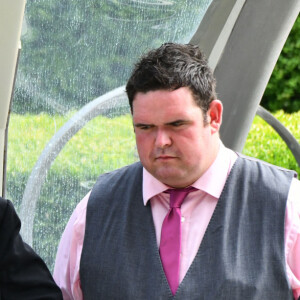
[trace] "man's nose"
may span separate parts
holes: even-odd
[[[169,133],[166,130],[158,129],[156,134],[155,141],[155,146],[159,148],[165,148],[171,145],[172,144],[172,140]]]

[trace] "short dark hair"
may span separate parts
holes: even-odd
[[[126,86],[126,92],[128,96],[131,112],[133,112],[133,103],[136,93],[140,92],[144,93],[157,90],[175,90],[182,87],[189,87],[196,103],[202,110],[205,115],[208,110],[211,102],[216,99],[216,93],[215,91],[216,81],[206,59],[198,46],[187,44],[166,43],[158,48],[150,51],[146,54],[142,56],[135,66]]]

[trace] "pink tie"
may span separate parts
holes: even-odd
[[[164,270],[170,287],[174,296],[179,285],[179,268],[180,262],[181,240],[181,212],[180,208],[183,201],[189,192],[196,190],[196,189],[192,187],[176,189],[170,189],[165,192],[170,193],[170,209],[163,222],[161,234],[160,249],[160,255]]]

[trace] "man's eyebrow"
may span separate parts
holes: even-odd
[[[166,125],[172,125],[178,123],[185,124],[191,122],[188,120],[183,119],[180,119],[176,120],[166,123]]]
[[[154,125],[154,124],[140,123],[133,123],[133,126],[136,127],[145,127],[143,126],[153,127]]]
[[[178,123],[183,124],[191,123],[190,122],[190,120],[180,119],[176,119],[176,120],[169,122],[168,122],[163,125],[174,125]],[[149,127],[153,127],[156,125],[149,123],[133,123],[133,126],[136,127],[142,127],[146,126]]]

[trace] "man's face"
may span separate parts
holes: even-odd
[[[219,137],[218,133],[221,122],[222,110],[222,105],[220,101],[215,100],[211,103],[209,111],[207,113],[207,124],[204,124],[204,120],[202,111],[196,104],[189,88],[183,87],[173,91],[162,90],[152,91],[145,93],[137,93],[133,102],[133,123],[135,131],[136,141],[138,151],[141,162],[148,172],[160,181],[171,187],[185,187],[196,181],[209,167],[216,157],[219,147]]]

